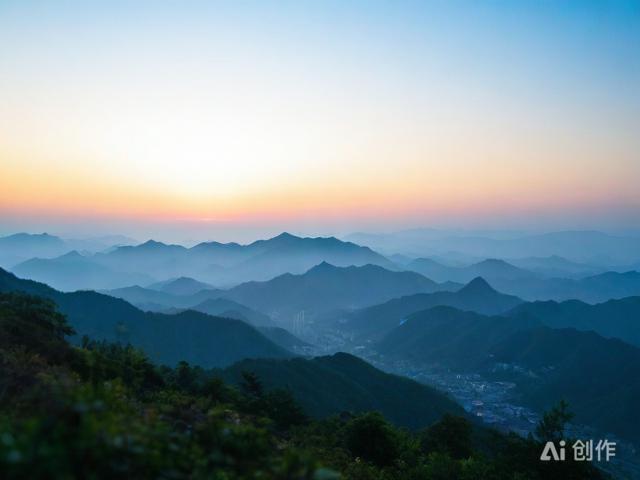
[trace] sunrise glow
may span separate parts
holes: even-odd
[[[48,214],[71,218],[100,215],[118,218],[214,220],[246,222],[261,220],[334,222],[347,218],[401,219],[415,223],[448,218],[464,220],[475,215],[487,218],[533,213],[539,216],[596,212],[603,219],[620,214],[636,220],[640,202],[640,138],[637,119],[640,113],[640,70],[638,8],[586,2],[581,12],[551,3],[498,9],[467,2],[465,10],[447,3],[319,3],[312,7],[294,3],[245,6],[188,1],[188,9],[161,2],[117,3],[109,9],[75,1],[61,5],[4,1],[0,6],[0,212],[6,219]]]

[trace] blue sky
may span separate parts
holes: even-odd
[[[431,224],[510,226],[545,225],[630,227],[638,223],[640,164],[640,2],[539,1],[407,2],[63,2],[0,1],[0,145],[0,216],[8,224],[36,228],[42,223],[71,225],[97,219],[104,222],[209,223],[259,228],[279,225],[324,230],[401,227]]]

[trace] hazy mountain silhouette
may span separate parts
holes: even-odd
[[[113,288],[123,284],[148,283],[153,278],[141,273],[123,273],[114,271],[107,267],[96,263],[89,257],[84,256],[76,251],[72,251],[61,256],[49,259],[37,258],[30,259],[15,266],[12,270],[15,274],[23,278],[32,279],[46,283],[60,290],[67,291],[92,289],[96,290]]]
[[[112,235],[79,239],[65,239],[45,233],[39,234],[19,233],[0,238],[0,267],[11,268],[20,263],[33,258],[54,258],[74,250],[84,253],[93,253],[106,250],[116,245],[129,244],[136,241],[120,235]]]
[[[495,259],[487,259],[469,266],[463,267],[453,267],[444,265],[432,259],[426,258],[420,258],[413,261],[407,265],[407,269],[418,272],[437,281],[452,281],[465,283],[477,277],[482,277],[492,283],[503,281],[515,281],[535,277],[535,274],[526,270],[516,267],[503,260]]]
[[[302,340],[284,328],[268,326],[257,327],[260,332],[273,342],[289,351],[298,352],[313,348],[312,345]]]
[[[392,269],[396,268],[391,261],[367,248],[352,243],[340,241],[334,237],[322,238],[302,238],[284,233],[272,239],[253,243],[248,247],[259,253],[235,267],[237,274],[242,278],[248,278],[258,280],[272,278],[283,273],[302,273],[322,262],[327,262],[337,266],[361,266],[369,264],[377,265]]]
[[[174,315],[147,313],[120,299],[90,291],[81,291],[70,293],[59,292],[44,284],[18,278],[5,270],[0,269],[0,291],[20,291],[52,299],[76,331],[78,336],[87,335],[92,339],[125,342],[141,348],[153,359],[160,363],[173,365],[182,360],[205,367],[225,366],[244,358],[275,357],[286,357],[292,355],[269,340],[253,327],[240,320],[216,317],[193,311],[187,311]]]
[[[203,290],[210,290],[214,288],[211,285],[188,277],[181,277],[177,278],[155,283],[147,287],[150,289],[157,290],[174,295],[178,295],[182,296],[195,294]]]
[[[143,310],[156,311],[165,311],[169,309],[180,310],[186,309],[199,304],[209,299],[220,297],[225,291],[217,289],[201,290],[191,295],[177,295],[135,285],[129,287],[107,290],[100,292],[108,295],[125,300]]]
[[[618,340],[606,339],[593,332],[582,332],[572,329],[553,329],[545,327],[517,332],[491,349],[494,361],[509,365],[501,367],[510,380],[516,381],[523,402],[541,411],[552,406],[557,398],[565,398],[576,415],[576,421],[594,426],[604,432],[612,432],[628,440],[640,442],[637,418],[638,399],[640,395],[640,349]]]
[[[465,410],[445,395],[430,387],[405,378],[385,373],[375,368],[362,360],[345,353],[338,353],[332,356],[318,357],[309,360],[298,358],[287,360],[246,360],[232,366],[222,372],[223,378],[232,383],[240,383],[242,379],[242,372],[248,371],[256,374],[267,388],[288,388],[309,415],[320,418],[345,412],[379,411],[394,423],[413,429],[419,429],[431,424],[445,413],[466,416]]]
[[[223,298],[227,291],[215,289],[209,289],[199,290],[195,293],[182,295],[175,294],[138,286],[132,286],[119,289],[109,290],[101,292],[108,295],[123,299],[142,310],[163,313],[177,313],[188,309],[211,315],[232,318],[242,320],[254,326],[275,326],[273,320],[267,315],[227,298]],[[193,289],[180,287],[176,290],[188,291]],[[189,285],[197,285],[190,282]]]
[[[274,326],[274,322],[269,316],[250,308],[235,301],[225,298],[211,298],[193,306],[189,309],[216,316],[225,316],[242,320],[254,326]]]
[[[495,285],[503,291],[517,295],[528,300],[556,300],[560,301],[574,299],[592,303],[601,302],[611,299],[640,295],[640,272],[631,271],[622,273],[618,272],[608,272],[579,279],[559,279],[561,278],[523,280],[515,282],[499,282]]]
[[[303,238],[284,233],[268,240],[259,240],[247,245],[232,243],[205,242],[190,248],[150,240],[139,245],[118,247],[108,251],[85,256],[83,260],[87,271],[102,271],[110,274],[109,281],[96,288],[115,288],[138,284],[148,285],[163,279],[175,279],[179,277],[190,277],[196,281],[226,287],[252,280],[267,280],[284,273],[302,273],[324,260],[339,266],[361,265],[371,264],[394,268],[394,264],[381,255],[368,248],[339,240],[333,237]],[[65,268],[64,264],[53,262],[37,268],[27,265],[20,270],[21,275],[28,275],[35,280],[52,282],[57,286],[65,285],[69,289],[90,288]],[[147,282],[133,281],[134,275],[139,275],[143,271]],[[183,290],[166,291],[181,294]],[[198,288],[197,283],[189,288]],[[36,256],[36,252],[31,252],[31,256]],[[114,283],[120,277],[122,281]]]
[[[324,260],[340,266],[375,264],[393,268],[393,263],[368,248],[341,241],[333,237],[323,238],[303,238],[285,233],[270,239],[257,241],[247,245],[232,243],[205,242],[189,248],[152,241],[133,247],[121,247],[107,254],[94,256],[95,261],[119,271],[144,271],[157,278],[169,278],[188,276],[219,286],[227,286],[253,280],[266,280],[284,273],[302,273]]]
[[[605,268],[572,261],[557,255],[553,255],[545,257],[528,257],[508,260],[515,266],[532,272],[542,276],[552,278],[556,277],[563,278],[576,278],[599,274],[606,270]]]
[[[45,258],[58,256],[63,254],[70,250],[62,239],[45,233],[39,234],[18,233],[4,237],[0,237],[0,266],[6,268],[10,268],[19,263],[34,257],[40,257]]]
[[[303,311],[306,319],[312,319],[320,313],[338,309],[354,309],[378,303],[398,296],[420,292],[431,292],[439,290],[442,286],[414,272],[396,272],[374,265],[339,267],[324,262],[299,275],[285,274],[265,282],[249,282],[228,290],[223,296],[266,313],[276,321],[287,322]]]
[[[372,235],[350,235],[345,238],[385,253],[399,253],[416,257],[440,255],[450,252],[456,252],[467,257],[494,258],[507,259],[529,257],[546,257],[557,255],[577,262],[594,263],[598,265],[627,264],[636,261],[640,258],[640,243],[637,238],[611,235],[595,231],[565,231],[534,235],[530,235],[506,232],[482,232],[467,234],[457,231],[439,231],[431,229],[418,229],[409,231]]]
[[[365,308],[348,314],[342,318],[339,328],[348,330],[359,336],[369,336],[380,337],[398,325],[411,314],[422,310],[441,305],[453,307],[462,310],[466,310],[486,314],[500,314],[508,311],[523,302],[517,297],[503,294],[495,290],[483,279],[479,277],[470,282],[458,291],[450,292],[421,293],[393,299],[381,304]]]
[[[525,303],[515,307],[511,314],[516,315],[528,315],[539,320],[545,325],[555,328],[564,328],[568,327],[580,330],[592,330],[605,337],[614,337],[640,347],[640,296],[613,300],[593,305],[574,300],[565,301],[560,303],[552,301]]]
[[[502,292],[518,296],[529,301],[538,300],[557,300],[578,299],[589,302],[596,302],[640,294],[640,272],[606,272],[581,278],[550,278],[515,266],[502,260],[490,259],[465,267],[455,267],[444,265],[432,259],[421,258],[413,261],[407,267],[437,281],[451,281],[466,282],[478,276],[485,278],[492,285]],[[548,265],[565,265],[572,263],[556,257],[549,257]],[[567,275],[575,276],[575,272]]]
[[[375,349],[386,356],[463,371],[473,371],[489,361],[492,348],[516,331],[540,325],[539,321],[525,317],[486,316],[473,312],[463,311],[447,306],[438,306],[411,314],[376,344]]]

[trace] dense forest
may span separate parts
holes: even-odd
[[[181,362],[174,368],[155,365],[140,351],[128,345],[92,341],[85,337],[80,345],[71,345],[64,339],[74,332],[51,300],[22,294],[0,294],[0,470],[3,478],[97,478],[332,479],[574,479],[607,478],[587,463],[538,461],[544,440],[562,438],[564,425],[571,418],[564,404],[547,412],[534,434],[526,439],[513,434],[505,435],[480,426],[464,417],[446,414],[434,422],[411,431],[394,425],[376,411],[354,414],[346,411],[323,419],[313,418],[296,403],[292,392],[284,389],[266,389],[257,373],[243,369],[238,386],[225,383],[215,371],[209,371]]]

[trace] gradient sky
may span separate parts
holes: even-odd
[[[590,227],[633,228],[640,226],[640,2],[540,1],[336,2],[55,1],[0,0],[0,222],[5,230],[72,230],[99,226],[122,229],[154,225],[191,228],[198,232],[303,230],[321,232],[431,225],[556,228]]]

